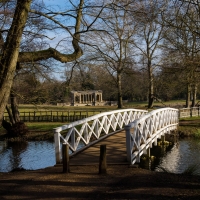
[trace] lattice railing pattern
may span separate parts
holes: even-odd
[[[146,115],[143,116],[126,126],[125,125],[126,135],[127,157],[129,164],[133,164],[140,161],[140,156],[147,151],[147,149],[152,147],[153,142],[156,146],[157,144],[157,139],[159,138],[166,133],[176,129],[179,121],[179,113],[177,109],[169,108],[161,108],[163,109],[158,109],[151,112]]]
[[[107,112],[102,113],[71,123],[54,129],[55,152],[56,154],[56,164],[61,162],[61,143],[68,143],[69,147],[72,152],[72,155],[93,143],[98,140],[103,138],[110,134],[111,134],[117,131],[121,131],[124,127],[126,125],[138,118],[146,114],[147,112],[146,110],[130,109],[121,109],[123,110],[118,110]]]

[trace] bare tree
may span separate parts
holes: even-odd
[[[113,1],[113,4],[110,4],[104,11],[101,16],[101,22],[98,26],[98,29],[102,31],[95,32],[95,37],[91,34],[89,40],[91,41],[92,51],[97,50],[89,57],[92,57],[98,61],[100,65],[105,66],[108,72],[111,76],[113,83],[115,83],[115,87],[117,88],[118,104],[118,108],[122,108],[123,106],[122,98],[123,94],[122,83],[122,75],[125,69],[130,67],[130,63],[133,57],[133,53],[130,47],[129,42],[131,38],[135,32],[135,25],[131,19],[129,12],[131,1]]]
[[[139,50],[138,55],[142,58],[140,59],[141,67],[144,68],[148,73],[148,108],[149,108],[153,107],[153,103],[156,96],[154,92],[154,74],[156,69],[160,62],[159,47],[162,41],[162,35],[164,28],[162,24],[161,22],[160,24],[160,18],[159,16],[160,10],[164,5],[165,4],[158,1],[149,0],[147,1],[138,1],[136,5],[138,9],[138,11],[134,13],[134,18],[137,22],[139,24],[138,28],[138,32],[135,36],[135,38],[132,43],[133,43],[135,47]]]
[[[199,60],[199,52],[200,48],[198,27],[199,25],[199,4],[195,3],[197,1],[174,1],[174,5],[170,10],[173,15],[168,15],[169,10],[163,12],[163,19],[165,26],[169,27],[165,34],[165,38],[166,40],[164,48],[168,55],[171,61],[175,63],[179,63],[178,65],[179,73],[183,73],[184,77],[186,89],[186,107],[190,107],[190,101],[192,98],[192,106],[195,106],[196,102],[196,98],[198,82]]]

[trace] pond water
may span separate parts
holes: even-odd
[[[55,165],[56,161],[55,160],[55,156],[54,143],[52,142],[45,141],[23,142],[8,142],[0,141],[0,172],[7,172],[11,171],[16,168],[23,168],[29,170],[34,170],[43,168]]]
[[[0,172],[7,172],[11,171],[16,168],[23,168],[29,170],[33,170],[40,169],[51,166],[54,166],[56,163],[55,159],[54,144],[53,142],[44,141],[26,142],[8,142],[0,141]],[[180,140],[172,145],[162,147],[158,146],[151,148],[151,155],[155,156],[154,160],[150,162],[144,161],[141,160],[140,166],[151,170],[160,171],[160,172],[164,170],[174,173],[182,173],[188,166],[193,165],[200,165],[200,158],[199,154],[200,150],[200,140],[189,139]],[[199,171],[200,174],[200,168]]]
[[[180,140],[173,144],[168,146],[154,146],[151,150],[151,156],[154,156],[154,159],[149,162],[147,161],[141,161],[140,167],[141,165],[141,167],[155,171],[159,171],[160,172],[165,171],[177,174],[183,173],[185,170],[192,166],[196,166],[200,166],[200,155],[199,157],[200,149],[200,140],[198,139],[191,139],[187,138],[189,139],[184,139]],[[198,168],[195,172],[199,174],[200,174],[200,168],[198,167]]]

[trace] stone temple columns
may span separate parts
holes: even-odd
[[[102,91],[100,90],[89,90],[87,91],[71,91],[72,101],[72,105],[79,104],[89,104],[94,105],[98,102],[102,102],[103,101],[102,98]]]

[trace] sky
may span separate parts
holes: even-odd
[[[67,0],[42,0],[46,6],[47,8],[51,6],[53,11],[57,10],[58,11],[62,11],[66,9],[68,7],[65,5],[69,4],[69,1]],[[63,31],[60,32],[56,35],[50,31],[49,33],[49,37],[51,38],[55,38],[54,37],[56,38],[49,42],[51,42],[51,47],[55,48],[55,47],[61,39],[62,38],[66,38],[66,33],[65,31],[63,35],[62,33]],[[67,23],[69,23],[68,21]]]
[[[66,8],[66,4],[69,2],[66,0],[42,0],[46,6],[52,6],[54,11],[55,9],[60,11],[63,9],[61,8]],[[54,38],[55,39],[48,41],[51,43],[49,43],[52,48],[55,48],[58,43],[59,42],[61,38],[65,38],[66,37],[66,33],[62,37],[62,34],[54,35],[54,33],[50,32],[49,31],[49,36],[50,38]],[[61,78],[64,73],[65,68],[63,67],[59,67],[64,65],[58,62],[56,62],[57,67],[56,67],[57,69],[55,73],[54,74],[55,78],[60,79],[58,80],[63,79]],[[57,50],[59,50],[58,48]]]
[[[46,4],[44,5],[51,6],[58,6],[62,8],[62,6],[66,5],[68,1],[66,0],[41,0]]]

